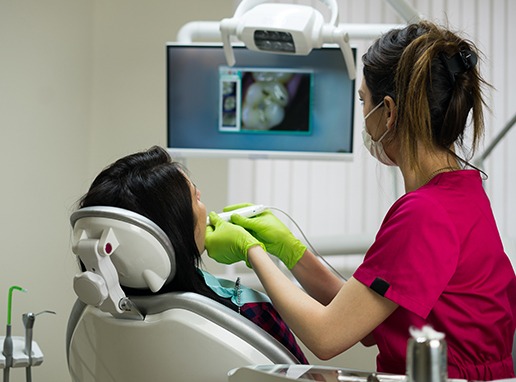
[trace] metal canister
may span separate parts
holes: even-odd
[[[406,370],[408,382],[447,382],[447,345],[444,338],[444,334],[433,331],[433,329],[428,330],[414,331],[411,330],[412,336],[408,341],[407,350],[407,359]]]

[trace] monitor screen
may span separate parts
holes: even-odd
[[[355,81],[349,79],[342,53],[338,47],[331,46],[313,50],[308,56],[301,56],[265,53],[252,51],[242,46],[233,47],[236,63],[232,68],[227,65],[221,44],[171,44],[167,44],[167,146],[172,155],[182,157],[222,156],[227,157],[348,160],[352,158],[353,148],[353,120]]]

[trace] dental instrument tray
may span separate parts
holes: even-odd
[[[12,365],[11,367],[18,368],[25,368],[31,366],[38,366],[42,364],[43,360],[43,354],[38,344],[34,341],[32,341],[32,346],[31,353],[30,357],[25,351],[26,341],[25,337],[21,336],[13,336],[12,339],[13,344]],[[6,359],[4,355],[0,352],[0,369],[5,368],[6,364]],[[4,343],[5,336],[0,336],[0,343]]]

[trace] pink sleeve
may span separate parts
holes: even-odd
[[[364,261],[354,274],[354,278],[402,307],[424,318],[425,319],[447,285],[456,268],[459,255],[459,243],[455,229],[445,209],[426,194],[410,193],[399,199],[388,212],[373,244],[366,254]]]

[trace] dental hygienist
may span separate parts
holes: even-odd
[[[485,84],[479,74],[477,62],[479,53],[474,45],[448,30],[429,22],[421,22],[385,34],[372,45],[362,58],[364,79],[359,89],[365,120],[364,141],[373,156],[386,165],[397,165],[403,175],[406,193],[396,201],[386,215],[374,242],[366,254],[363,262],[348,281],[344,282],[336,277],[269,211],[251,219],[233,214],[231,223],[223,221],[213,211],[210,216],[213,225],[207,228],[206,245],[209,256],[224,264],[244,260],[251,265],[280,314],[295,333],[317,357],[328,360],[359,342],[378,345],[377,371],[405,374],[407,341],[410,335],[408,327],[428,325],[445,334],[448,347],[448,377],[472,380],[489,380],[514,377],[511,353],[515,328],[516,278],[501,241],[489,202],[482,185],[482,176],[462,156],[469,116],[472,125],[470,154],[477,146],[484,131],[482,88]],[[282,273],[259,244],[264,243],[267,251],[282,260],[307,292],[303,292]]]

